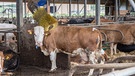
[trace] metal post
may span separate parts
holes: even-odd
[[[134,0],[128,0],[130,4],[134,10],[135,12],[135,4]]]
[[[17,35],[17,42],[18,48],[18,52],[20,52],[20,38],[21,40],[20,34],[20,30],[22,29],[20,29],[23,25],[23,7],[22,9],[23,5],[23,0],[16,0],[16,4],[17,18],[17,32],[18,30]]]
[[[71,19],[71,1],[73,0],[69,0],[69,16]]]
[[[5,10],[4,7],[4,1],[3,4],[3,11]],[[4,16],[4,12],[3,13],[3,18]]]
[[[87,10],[86,4],[87,6],[87,0],[84,0],[84,17],[85,19],[87,15],[86,11],[87,13],[86,9]]]
[[[53,15],[56,16],[55,11],[56,10],[55,5],[55,0],[53,0]]]
[[[7,9],[8,11],[8,20],[9,18],[9,9]]]
[[[118,17],[118,0],[115,0],[115,21],[117,21]]]
[[[25,19],[27,17],[26,10],[26,0],[24,0],[24,11],[25,17],[24,15]]]
[[[77,0],[77,14],[79,17],[79,0]]]
[[[95,9],[96,13],[96,25],[100,25],[100,0],[96,0],[96,11]]]
[[[47,13],[50,14],[50,4],[49,0],[47,0]]]
[[[119,9],[120,5],[120,0],[118,0],[118,15],[120,15],[120,7]]]

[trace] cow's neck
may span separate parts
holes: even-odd
[[[43,52],[45,56],[48,56],[49,55],[49,51],[43,46],[40,46],[41,50],[41,52]]]
[[[51,30],[43,32],[45,33],[45,36],[49,36],[51,34],[50,31]]]

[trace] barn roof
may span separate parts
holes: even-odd
[[[69,0],[54,0],[55,3],[69,3]],[[77,3],[77,1],[79,1],[79,5],[80,4],[84,3],[84,0],[70,0],[73,2],[71,3]],[[16,0],[0,0],[0,2],[16,2]],[[101,0],[101,4],[104,4],[109,1],[110,2],[114,1],[112,0]],[[90,4],[94,4],[95,2],[95,0],[87,0],[87,3]],[[51,3],[53,3],[53,0],[50,0]],[[25,2],[29,1],[30,0],[25,0],[27,1]],[[24,0],[22,0],[24,1],[26,1]]]

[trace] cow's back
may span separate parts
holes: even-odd
[[[135,36],[134,34],[134,30],[135,26],[134,28],[135,25],[133,24],[113,24],[106,26],[102,27],[102,26],[98,28],[103,29],[105,30],[100,30],[100,31],[105,33],[107,37],[107,41],[110,42],[114,42],[119,43],[117,42],[124,44],[132,44],[134,41],[134,37],[132,36]]]
[[[115,24],[116,27],[116,30],[122,31],[120,32],[124,35],[122,36],[123,35],[114,34],[114,37],[117,37],[115,40],[118,40],[118,36],[119,37],[124,39],[120,40],[119,44],[120,43],[125,44],[132,44],[134,41],[133,35],[132,34],[131,29],[135,29],[131,26],[134,26],[131,24],[120,24],[116,26]]]

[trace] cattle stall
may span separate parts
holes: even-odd
[[[51,64],[48,56],[44,56],[42,52],[40,52],[40,49],[35,49],[34,39],[33,35],[28,34],[27,31],[27,30],[32,29],[34,29],[32,28],[38,24],[27,24],[23,26],[21,36],[22,39],[21,40],[20,58],[21,60],[20,65],[17,71],[16,73],[15,71],[15,75],[24,75],[21,73],[24,73],[26,75],[31,75],[27,73],[32,73],[38,75],[36,74],[41,75],[52,75],[56,76],[57,74],[61,76],[65,75],[65,76],[69,75],[70,76],[72,75],[71,72],[74,73],[75,76],[79,76],[84,75],[82,76],[87,76],[90,68],[103,68],[107,68],[104,72],[102,73],[105,74],[108,72],[112,72],[111,71],[112,68],[116,68],[117,71],[118,68],[121,69],[134,66],[134,63],[119,63],[121,64],[117,63],[115,64],[114,62],[122,62],[118,60],[124,59],[128,60],[129,58],[134,60],[134,56],[133,58],[129,57],[128,59],[124,58],[117,59],[112,62],[104,64],[106,65],[101,64],[89,65],[77,65],[77,71],[74,71],[72,68],[72,64],[70,64],[70,59],[68,55],[62,53],[58,54],[57,61],[58,67],[58,71],[57,71],[52,74],[53,73],[48,73],[48,69],[50,68]],[[113,66],[117,64],[121,66]],[[87,28],[89,24],[86,24],[86,26]],[[35,72],[35,73],[29,71],[31,70]],[[95,72],[95,75],[97,75],[97,72]],[[61,73],[60,71],[64,72],[65,73]],[[99,67],[99,66],[103,66],[104,67]],[[109,66],[111,67],[108,67],[108,68],[106,67]],[[108,71],[107,69],[109,68],[109,69]],[[112,66],[109,65],[114,65]],[[86,68],[87,67],[89,68]],[[83,72],[80,72],[81,71]]]
[[[10,71],[14,71],[18,68],[19,64],[19,56],[17,48],[17,44],[16,41],[17,43],[16,36],[13,36],[13,33],[17,33],[17,29],[14,27],[13,26],[15,25],[9,25],[11,24],[7,25],[9,24],[1,24],[0,33],[0,38],[1,36],[0,41],[0,74],[3,75],[8,75],[6,76],[11,75],[12,75],[14,74]],[[2,26],[5,25],[4,27]]]

